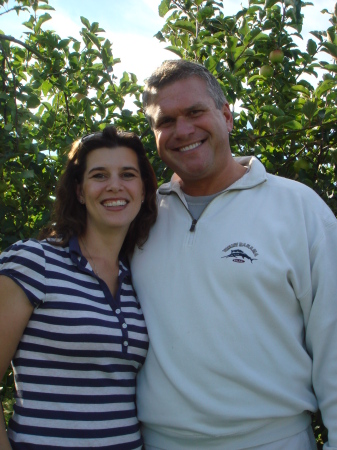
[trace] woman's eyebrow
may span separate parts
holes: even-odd
[[[120,169],[125,170],[132,170],[139,173],[139,171],[136,167],[132,166],[124,166]],[[88,171],[88,175],[89,174],[94,171],[101,170],[106,170],[106,167],[102,166],[103,167],[98,166],[100,167],[94,167]]]

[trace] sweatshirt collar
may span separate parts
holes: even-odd
[[[257,158],[253,156],[246,156],[242,157],[234,157],[235,161],[244,166],[248,167],[249,169],[248,173],[247,173],[223,191],[240,190],[249,189],[261,184],[267,180],[267,174],[265,169],[261,162]],[[174,192],[180,197],[183,202],[185,202],[185,199],[181,189],[179,181],[175,180],[173,176],[170,182],[164,184],[160,186],[158,190],[159,194],[164,195],[168,195]]]

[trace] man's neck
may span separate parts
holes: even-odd
[[[247,168],[235,162],[231,167],[231,171],[227,172],[227,174],[223,173],[223,176],[218,176],[211,179],[205,178],[206,179],[190,180],[184,180],[175,173],[173,177],[173,181],[177,181],[180,185],[183,192],[191,196],[206,196],[215,194],[222,191],[226,189],[242,177],[246,172]]]

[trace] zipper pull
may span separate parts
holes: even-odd
[[[193,219],[191,225],[190,230],[188,231],[193,232],[195,231],[195,229],[197,221],[197,219]]]

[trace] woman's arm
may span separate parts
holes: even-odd
[[[32,314],[34,308],[21,288],[12,280],[6,276],[0,276],[0,347],[1,351],[0,356],[0,380],[2,380],[19,344],[20,340]],[[8,440],[2,410],[0,407],[0,450],[12,450]]]

